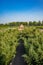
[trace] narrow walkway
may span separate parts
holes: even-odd
[[[16,56],[12,61],[12,65],[27,65],[26,62],[25,62],[23,57],[21,56],[25,53],[24,44],[23,46],[23,41],[20,40],[19,43],[20,43],[18,47],[17,48],[17,52]]]

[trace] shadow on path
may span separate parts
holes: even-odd
[[[17,51],[16,56],[12,61],[12,65],[27,65],[26,62],[25,62],[23,57],[22,56],[24,53],[25,55],[25,50],[24,46],[23,42],[24,44],[23,40],[19,40],[19,44],[20,43],[18,47],[17,46]]]

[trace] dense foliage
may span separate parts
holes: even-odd
[[[43,33],[36,29],[31,30],[29,31],[28,29],[29,33],[25,35],[24,41],[25,51],[26,49],[26,54],[23,55],[25,59],[25,60],[28,64],[29,65],[43,65]],[[27,36],[27,37],[26,38],[26,36]]]
[[[17,35],[18,34],[17,31],[9,29],[9,30],[2,32],[0,32],[0,65],[8,65],[13,57],[15,57],[16,51],[16,47],[18,46],[18,42]]]
[[[0,27],[11,27],[16,26],[16,27],[20,25],[21,24],[25,25],[26,26],[43,26],[43,21],[31,21],[27,22],[13,22],[4,24],[0,24]]]
[[[1,29],[0,32],[0,65],[9,65],[9,64],[13,57],[15,57],[16,53],[16,49],[19,43],[18,44],[19,39],[22,39],[24,41],[24,45],[25,49],[26,52],[23,56],[25,60],[28,64],[29,65],[43,65],[43,31],[40,30],[41,28],[37,26],[38,27],[32,26],[29,27],[25,26],[24,29],[25,30],[19,31],[18,28],[14,29],[16,28],[12,29],[14,28],[9,29],[11,28],[7,29]]]

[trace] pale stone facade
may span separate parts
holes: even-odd
[[[18,30],[22,31],[20,30],[24,30],[24,26],[25,25],[21,24],[18,29]]]

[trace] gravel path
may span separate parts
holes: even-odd
[[[24,46],[22,41],[20,41],[20,43],[18,47],[17,48],[17,52],[16,56],[12,61],[12,65],[27,65],[25,61],[24,62],[24,58],[22,56],[25,52]]]

